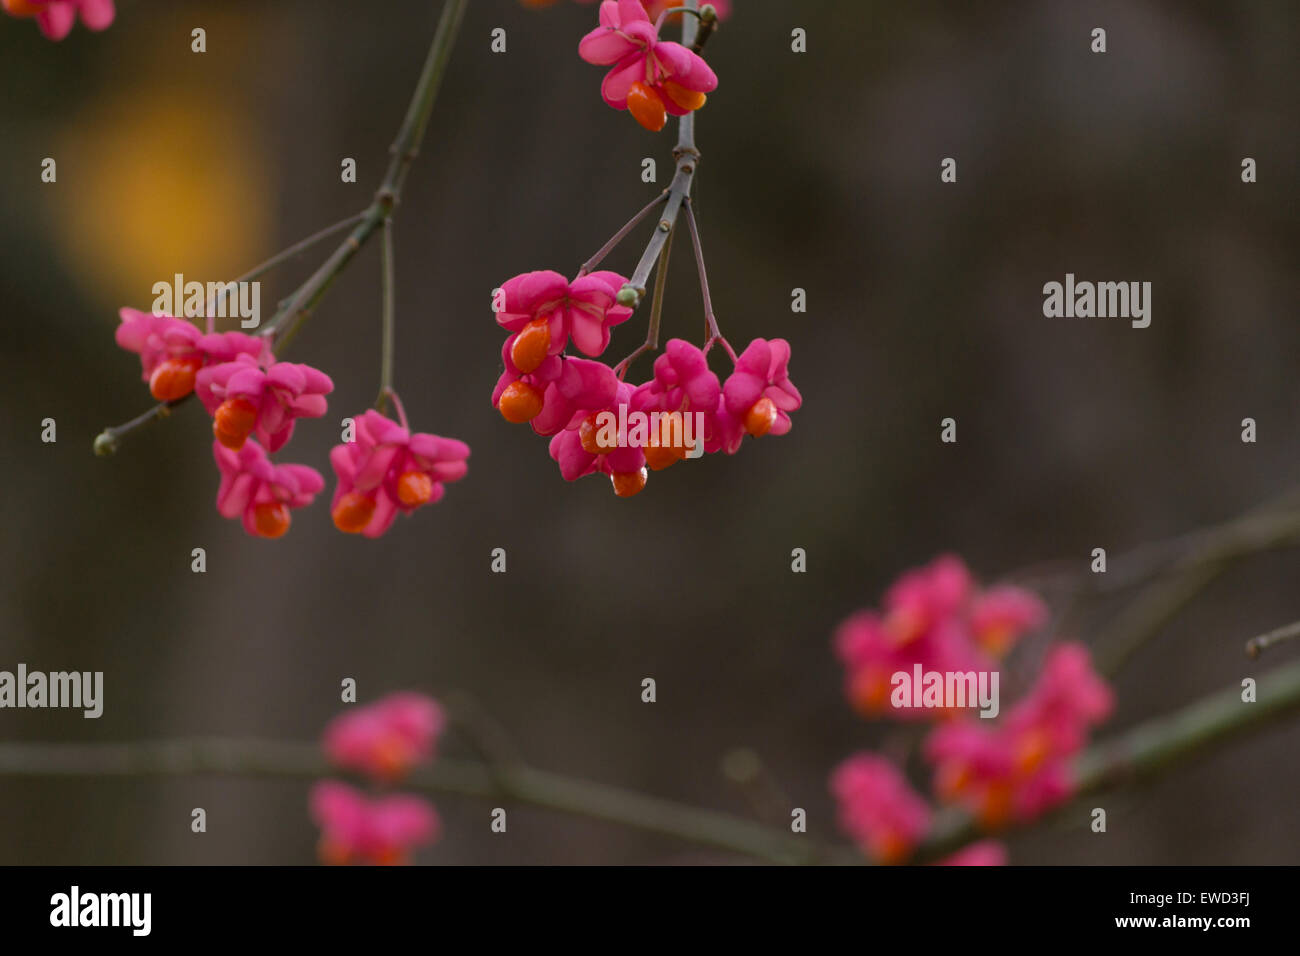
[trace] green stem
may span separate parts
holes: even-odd
[[[656,21],[654,26],[656,34],[660,31],[666,18],[674,14],[689,14],[697,18],[702,19],[702,12],[694,8],[694,4],[690,4],[668,8],[662,11]]]
[[[619,294],[620,303],[636,307],[645,293],[648,278],[672,232],[683,203],[690,194],[692,180],[701,155],[695,145],[695,114],[694,110],[679,118],[678,141],[673,153],[676,164],[676,171],[668,189],[664,212],[631,277]],[[696,40],[697,18],[685,15],[682,26],[682,44],[689,47]],[[688,7],[693,11],[697,5],[696,0],[688,0]]]
[[[643,344],[636,349],[613,369],[621,381],[627,371],[638,357],[646,352],[657,349],[665,291],[667,271],[669,263],[672,241],[671,231],[662,249],[662,254],[659,258],[646,339]]]
[[[610,822],[772,862],[799,863],[812,861],[818,849],[807,837],[710,810],[691,807],[621,789],[515,765],[495,767],[485,762],[439,758],[432,766],[417,770],[402,784],[405,789],[429,793],[447,793],[505,803],[520,802],[578,816]],[[157,777],[203,775],[232,775],[263,778],[316,779],[336,774],[314,743],[199,738],[182,740],[117,744],[0,744],[0,775],[31,777]]]
[[[582,265],[578,273],[579,277],[585,276],[595,269],[614,248],[653,210],[667,200],[669,190],[665,189],[638,212],[588,260]]]
[[[373,407],[382,412],[386,411],[392,389],[394,370],[395,310],[395,281],[393,255],[392,221],[388,218],[384,224],[381,242],[382,274],[382,352],[379,394]]]
[[[738,362],[738,357],[729,343],[721,333],[714,313],[699,233],[693,210],[693,200],[688,199],[685,205],[686,217],[693,246],[702,296],[706,322],[706,335],[703,350],[706,354],[715,343],[720,342],[733,363]]]
[[[1149,587],[1127,607],[1115,623],[1099,638],[1097,654],[1098,669],[1107,676],[1115,675],[1133,655],[1158,634],[1182,609],[1238,561],[1252,554],[1300,541],[1300,508],[1287,513],[1251,514],[1222,526],[1217,533],[1207,538],[1199,548],[1179,561],[1169,577]]]
[[[390,150],[390,164],[370,207],[362,213],[360,222],[315,273],[298,288],[262,331],[262,335],[277,335],[283,326],[288,325],[290,338],[308,317],[328,287],[379,227],[391,217],[400,199],[409,170],[419,151],[434,102],[469,0],[447,0],[419,79],[398,134]],[[280,352],[286,342],[278,340],[275,351]]]
[[[502,763],[441,758],[432,766],[418,770],[403,784],[412,790],[525,803],[582,817],[602,820],[774,862],[787,863],[864,863],[855,850],[823,848],[806,837],[723,814],[523,766],[512,752]],[[314,779],[334,773],[316,744],[203,738],[120,744],[0,744],[0,775],[23,777],[148,777],[205,775]],[[1164,717],[1153,719],[1091,749],[1075,763],[1077,801],[1116,786],[1144,781],[1179,763],[1300,712],[1300,660],[1265,674],[1258,681],[1258,701],[1244,704],[1236,687],[1207,697]],[[951,810],[942,815],[911,861],[921,863],[940,860],[985,835],[965,813]]]
[[[171,402],[162,402],[129,421],[120,425],[106,428],[96,438],[93,445],[94,454],[101,457],[107,457],[115,454],[118,449],[121,438],[155,421],[162,420],[170,416],[171,410],[189,399],[193,393]]]
[[[1248,656],[1253,659],[1258,657],[1262,652],[1272,645],[1295,639],[1300,638],[1300,621],[1298,621],[1254,638],[1248,641],[1245,649]]]
[[[271,267],[349,225],[355,224],[352,230],[319,268],[289,296],[257,334],[274,337],[274,349],[277,354],[283,351],[341,272],[377,229],[390,219],[399,200],[410,168],[418,153],[438,91],[468,4],[468,0],[447,0],[409,106],[391,149],[389,166],[370,206],[359,214],[325,229],[282,252],[254,270],[254,274]],[[123,425],[108,428],[96,438],[94,448],[97,455],[114,454],[121,438],[148,423],[165,418],[175,403],[162,403]]]
[[[693,40],[688,46],[694,53],[699,54],[706,43],[718,26],[718,21],[715,8],[710,4],[706,4],[701,11],[699,19],[698,31]]]
[[[222,288],[221,294],[212,302],[208,303],[208,315],[211,316],[230,294],[232,288],[242,283],[256,279],[280,265],[357,222],[363,214],[357,213],[327,227],[291,245],[238,277]]]

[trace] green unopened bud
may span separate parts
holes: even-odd
[[[619,290],[616,296],[616,301],[619,305],[629,307],[634,307],[638,304],[640,296],[634,288],[630,286],[625,286]]]
[[[93,447],[95,455],[102,457],[107,457],[115,454],[118,448],[118,443],[116,437],[108,430],[106,430],[98,435],[94,441]]]
[[[716,8],[711,4],[706,4],[699,10],[699,18],[702,23],[709,23],[716,19]]]

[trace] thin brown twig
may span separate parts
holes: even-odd
[[[276,353],[283,351],[346,266],[380,226],[391,218],[398,203],[412,164],[417,156],[446,67],[469,0],[446,0],[419,79],[390,152],[390,164],[370,206],[347,222],[358,222],[321,266],[288,296],[258,334],[272,338]],[[116,451],[121,438],[148,423],[165,418],[174,402],[161,404],[123,425],[107,428],[95,440],[94,449],[97,455],[107,455]],[[313,243],[343,227],[344,222],[329,227],[303,241]],[[296,247],[291,247],[270,260],[277,263],[294,254]]]
[[[1273,645],[1300,637],[1300,620],[1251,639],[1246,643],[1245,650],[1248,657],[1255,660],[1265,650]]]

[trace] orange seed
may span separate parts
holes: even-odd
[[[413,508],[427,503],[432,497],[434,488],[434,483],[431,477],[425,472],[411,471],[403,474],[399,477],[397,485],[398,498],[404,506]]]
[[[647,470],[643,467],[636,472],[613,473],[611,477],[614,493],[620,497],[631,497],[643,490],[646,485],[648,476]]]
[[[687,89],[672,81],[664,81],[662,86],[666,94],[676,106],[682,109],[692,111],[699,109],[704,105],[707,99],[706,94]]]
[[[256,425],[257,411],[250,401],[240,398],[225,400],[214,413],[213,430],[215,436],[222,445],[234,451],[240,450]]]
[[[193,392],[196,374],[201,364],[201,359],[195,356],[184,358],[170,358],[165,360],[156,367],[150,377],[150,392],[156,400],[166,402],[175,401]]]
[[[521,373],[527,374],[537,369],[547,357],[550,344],[549,323],[544,317],[532,321],[520,332],[511,347],[511,360]]]
[[[516,424],[527,422],[541,413],[544,401],[542,391],[521,379],[512,383],[504,390],[498,402],[498,408],[504,418],[509,422]]]
[[[667,115],[665,106],[659,94],[652,88],[638,81],[633,83],[628,93],[627,102],[629,111],[641,126],[649,130],[657,132],[663,129]]]
[[[359,492],[354,491],[343,495],[333,509],[331,515],[336,527],[346,533],[361,533],[369,523],[374,513],[376,505],[374,499]]]
[[[254,510],[253,523],[258,535],[270,539],[277,539],[286,533],[291,523],[291,517],[289,509],[284,503],[278,502],[265,502],[256,506]]]
[[[746,412],[743,425],[745,429],[751,436],[760,437],[768,433],[777,420],[778,414],[776,407],[770,398],[762,397]]]

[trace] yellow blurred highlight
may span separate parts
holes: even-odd
[[[255,127],[235,103],[222,101],[220,91],[178,88],[159,77],[128,89],[108,91],[69,126],[58,148],[59,196],[65,206],[53,228],[73,271],[91,298],[115,304],[104,320],[116,324],[116,305],[130,305],[148,312],[153,302],[152,285],[182,273],[187,281],[212,282],[230,280],[272,254],[269,204],[273,171],[264,167],[268,155]]]

